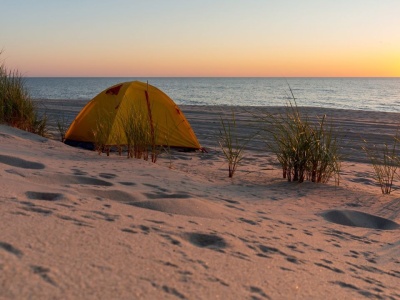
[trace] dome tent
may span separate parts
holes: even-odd
[[[147,121],[142,124],[146,124],[151,132],[155,145],[173,147],[187,149],[200,149],[200,145],[189,123],[180,109],[167,95],[157,88],[149,84],[137,81],[134,81],[117,84],[103,91],[91,100],[80,112],[70,126],[65,135],[65,143],[71,145],[78,145],[88,147],[93,147],[96,141],[96,130],[98,130],[100,124],[107,124],[106,136],[104,143],[109,146],[117,145],[126,145],[128,142],[126,133],[130,123],[134,122],[139,119],[144,119]]]

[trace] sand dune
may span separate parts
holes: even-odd
[[[335,119],[346,156],[340,185],[303,183],[295,184],[284,181],[273,157],[266,152],[261,139],[251,142],[244,161],[232,180],[228,178],[227,167],[216,144],[215,133],[218,129],[218,114],[208,114],[206,107],[184,107],[183,111],[191,123],[202,145],[208,147],[209,153],[174,153],[161,156],[156,164],[140,160],[127,159],[114,154],[109,157],[85,150],[78,149],[5,126],[0,126],[0,208],[1,219],[0,242],[0,299],[358,299],[363,298],[400,299],[400,203],[398,190],[384,197],[373,179],[373,170],[360,149],[360,136],[379,143],[397,129],[398,114],[331,110],[303,108],[313,114],[327,113]],[[82,104],[78,101],[68,102],[69,107],[57,108],[56,102],[48,101],[48,114],[53,119],[61,112],[73,114]],[[238,120],[243,126],[243,135],[249,130],[249,110],[238,113]]]

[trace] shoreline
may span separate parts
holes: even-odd
[[[349,110],[329,108],[313,107],[298,107],[301,114],[308,117],[315,122],[323,115],[327,115],[327,123],[331,122],[339,140],[343,148],[343,154],[348,161],[368,162],[364,153],[360,153],[364,138],[371,144],[381,144],[391,141],[391,136],[395,135],[396,131],[400,129],[400,113],[356,110]],[[234,110],[237,118],[238,135],[243,138],[256,131],[261,125],[253,115],[262,116],[264,111],[274,114],[280,114],[285,112],[286,106],[257,107],[251,106],[223,106],[189,105],[179,105],[179,106],[191,125],[200,142],[203,147],[216,147],[219,124],[221,115],[226,121],[231,119],[230,113]],[[39,100],[38,105],[39,113],[48,115],[50,132],[53,136],[53,139],[57,139],[57,121],[64,119],[68,127],[79,112],[87,103],[80,100]],[[258,137],[250,142],[247,148],[253,150],[260,152],[266,152],[264,138]],[[208,122],[213,122],[213,126],[209,126]],[[203,130],[208,127],[212,130]]]

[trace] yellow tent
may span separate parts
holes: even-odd
[[[180,109],[167,95],[157,88],[148,84],[137,81],[133,81],[115,85],[105,90],[92,99],[81,111],[71,124],[65,136],[65,143],[72,145],[93,145],[96,141],[96,135],[101,131],[106,133],[106,138],[104,143],[107,145],[127,145],[127,135],[131,127],[131,124],[140,121],[147,127],[152,136],[156,145],[161,145],[189,149],[200,149],[200,145],[190,125]]]

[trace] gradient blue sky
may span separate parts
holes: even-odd
[[[333,1],[315,0],[291,1],[245,0],[155,0],[143,1],[123,0],[107,1],[83,0],[77,1],[23,0],[0,0],[0,48],[3,52],[0,58],[8,68],[17,69],[26,76],[276,76],[400,76],[400,0],[337,0]]]

